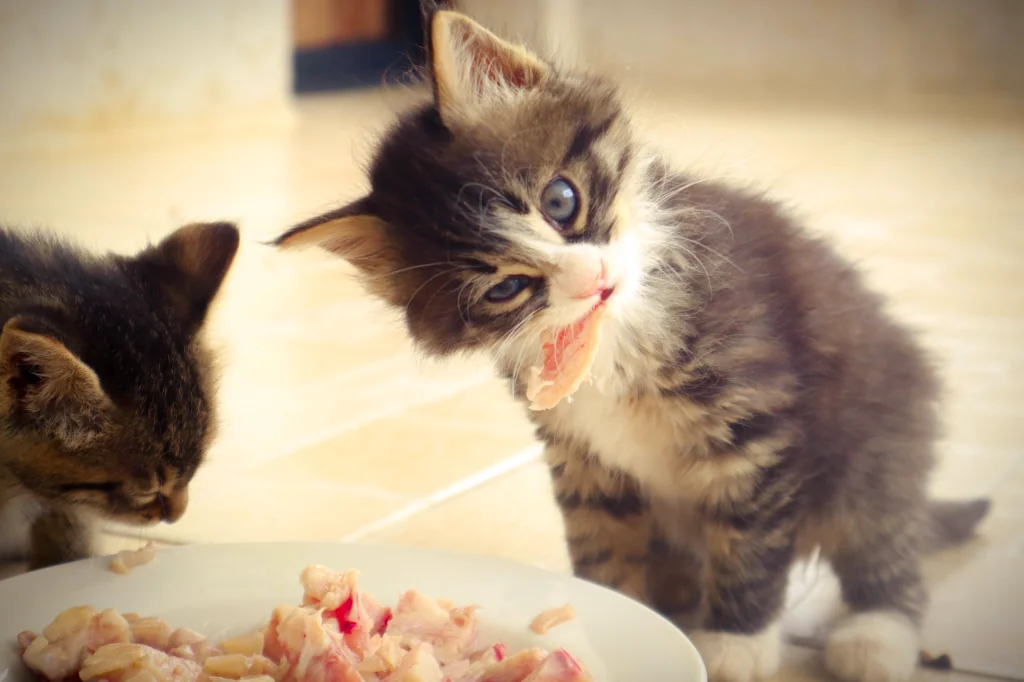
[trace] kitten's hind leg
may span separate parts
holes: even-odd
[[[60,509],[46,509],[34,522],[31,529],[31,543],[30,570],[52,566],[92,556],[92,527],[72,511]]]
[[[845,602],[854,613],[839,623],[828,637],[825,650],[826,666],[832,674],[849,682],[905,682],[914,674],[919,654],[919,623],[927,602],[927,593],[920,572],[920,552],[921,524],[911,516],[900,517],[894,515],[876,521],[858,533],[852,542],[848,539],[830,561],[839,577]]]

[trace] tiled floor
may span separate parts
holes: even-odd
[[[0,148],[0,216],[5,222],[52,225],[99,247],[129,251],[188,219],[240,220],[245,242],[214,319],[214,336],[223,349],[222,432],[208,465],[194,483],[191,509],[182,522],[149,533],[167,543],[287,539],[355,540],[422,545],[498,555],[563,571],[568,566],[560,525],[530,426],[483,361],[459,359],[440,364],[415,356],[398,321],[359,291],[345,266],[317,254],[281,255],[258,243],[294,221],[357,194],[364,186],[361,170],[376,130],[409,94],[369,92],[303,100],[296,129],[173,134],[158,141],[112,137],[41,150],[22,144]],[[893,308],[920,328],[948,378],[946,459],[934,485],[944,495],[993,495],[997,506],[975,545],[932,561],[935,607],[927,626],[926,646],[951,653],[959,670],[1024,678],[1024,422],[1024,389],[1024,118],[978,114],[881,114],[847,108],[708,103],[647,96],[638,116],[676,161],[717,176],[769,185],[816,229],[832,235],[845,253],[862,262],[874,284],[893,296]],[[795,574],[790,629],[796,641],[813,644],[822,613],[830,610],[833,586],[822,566]],[[780,680],[825,680],[817,659],[808,649],[792,645]],[[138,544],[140,532],[115,528],[107,538],[109,548]],[[921,672],[919,680],[967,680],[972,675]]]

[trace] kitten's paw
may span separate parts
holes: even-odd
[[[916,668],[919,654],[919,632],[909,619],[899,613],[878,611],[856,614],[842,622],[829,635],[825,650],[825,663],[829,671],[838,678],[851,682],[905,682],[911,678]]]
[[[691,634],[691,640],[697,648],[706,666],[710,682],[755,682],[772,676],[780,669],[781,641],[778,625],[772,625],[756,635],[745,635],[721,632],[697,631]]]

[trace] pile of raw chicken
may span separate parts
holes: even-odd
[[[572,656],[562,649],[550,653],[537,647],[508,655],[503,645],[478,646],[475,607],[459,608],[411,590],[404,593],[393,611],[357,587],[357,572],[336,573],[320,566],[310,566],[302,574],[303,606],[278,606],[264,630],[214,644],[189,629],[172,630],[164,620],[78,606],[63,612],[38,635],[26,632],[18,636],[25,663],[41,677],[51,681],[160,682],[219,682],[241,680],[248,682],[588,682],[592,679]]]

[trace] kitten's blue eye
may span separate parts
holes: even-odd
[[[558,176],[548,184],[541,196],[541,211],[547,218],[559,227],[565,227],[576,217],[579,206],[577,191],[570,182]]]
[[[511,299],[529,286],[531,282],[531,278],[524,276],[510,276],[486,292],[485,297],[488,301],[495,303],[503,302]]]

